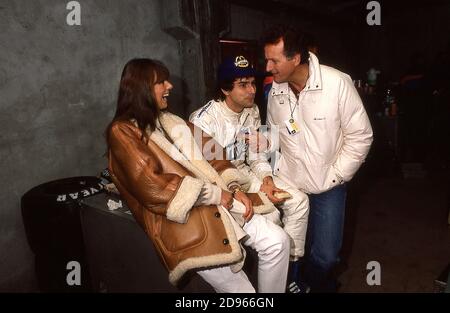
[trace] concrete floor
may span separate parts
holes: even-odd
[[[404,179],[401,171],[391,167],[387,168],[375,167],[369,162],[368,166],[363,168],[349,185],[344,242],[342,254],[342,265],[337,269],[341,286],[339,292],[434,292],[434,281],[450,262],[450,228],[448,224],[448,215],[450,195],[450,170],[442,168],[428,172],[425,177]],[[381,272],[381,286],[369,286],[366,282],[366,276],[371,271],[365,268],[370,261],[380,262]]]

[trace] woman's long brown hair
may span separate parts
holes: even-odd
[[[113,119],[107,127],[105,133],[108,149],[109,151],[109,132],[114,122],[134,119],[142,133],[142,140],[148,140],[146,132],[147,126],[153,131],[156,126],[156,121],[160,112],[158,108],[157,103],[154,97],[153,86],[157,83],[163,82],[169,78],[169,72],[165,65],[159,61],[150,59],[132,59],[126,64],[122,72],[119,89],[116,111]]]

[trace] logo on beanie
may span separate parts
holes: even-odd
[[[248,67],[249,63],[245,57],[243,56],[237,56],[235,60],[235,63],[234,63],[236,67],[244,68]]]

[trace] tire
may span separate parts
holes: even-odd
[[[103,186],[99,178],[92,176],[81,176],[61,179],[44,183],[33,188],[23,195],[21,201],[22,215],[28,243],[35,256],[36,273],[40,289],[45,292],[56,292],[89,291],[90,281],[85,256],[83,238],[79,215],[80,206],[78,200],[103,192]],[[66,282],[66,276],[69,272],[66,268],[67,263],[71,261],[79,261],[82,270],[81,286],[69,286]]]

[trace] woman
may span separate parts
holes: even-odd
[[[191,124],[172,114],[165,111],[168,105],[167,99],[173,87],[168,80],[169,72],[161,62],[149,59],[133,59],[126,64],[121,77],[116,113],[106,132],[108,148],[109,167],[114,183],[136,219],[153,242],[163,263],[168,270],[170,283],[176,284],[187,271],[194,270],[218,292],[256,292],[242,269],[245,254],[240,243],[250,246],[258,252],[258,292],[284,292],[289,255],[289,240],[283,230],[255,212],[265,212],[275,209],[263,195],[243,193],[245,178],[239,176],[238,171],[224,157],[223,149],[215,144],[211,145],[212,139],[204,135],[196,136],[200,131]]]

